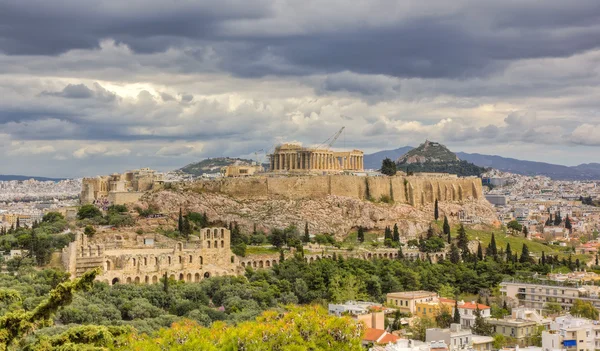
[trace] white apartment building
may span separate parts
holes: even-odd
[[[426,342],[440,341],[444,341],[450,351],[467,350],[471,348],[473,340],[473,335],[470,329],[462,329],[460,324],[451,324],[450,328],[446,329],[436,328],[426,329]]]
[[[518,299],[521,305],[539,310],[544,309],[547,302],[555,302],[561,304],[565,310],[569,310],[575,299],[591,302],[596,308],[600,308],[600,287],[588,285],[573,286],[556,282],[541,282],[537,283],[529,282],[521,282],[517,280],[512,281],[504,282],[500,284],[500,291],[503,296],[514,299]]]
[[[558,317],[550,324],[550,330],[542,332],[542,345],[543,351],[592,351],[600,349],[600,326],[597,321],[581,318],[574,317],[570,315]]]

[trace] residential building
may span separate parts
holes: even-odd
[[[493,326],[493,332],[496,334],[500,334],[512,338],[520,346],[527,346],[530,342],[531,337],[534,335],[537,329],[537,324],[535,321],[519,319],[509,317],[501,319],[490,318],[487,322]]]
[[[362,344],[365,346],[372,344],[373,345],[383,345],[391,343],[394,343],[400,338],[397,336],[389,333],[383,329],[367,328],[363,337]]]
[[[513,279],[509,281],[502,282],[500,292],[506,297],[518,300],[521,305],[539,310],[545,309],[545,303],[554,302],[559,303],[565,310],[569,310],[576,299],[591,302],[596,308],[600,308],[600,287],[597,286],[569,284],[550,281],[528,282]]]
[[[471,346],[474,351],[491,351],[493,347],[493,344],[494,338],[490,336],[485,336],[473,335],[472,338],[472,342]]]
[[[443,341],[447,344],[450,351],[468,349],[472,343],[473,334],[471,333],[470,329],[462,329],[460,324],[451,324],[450,328],[444,329],[438,328],[426,329],[426,342],[439,341]]]
[[[358,321],[362,321],[367,328],[378,329],[385,329],[385,316],[383,307],[380,305],[368,302],[354,301],[350,301],[343,304],[329,304],[328,307],[329,314],[336,315],[336,316],[347,315]]]
[[[544,351],[592,351],[600,348],[600,326],[598,322],[583,318],[578,318],[568,315],[558,317],[551,323],[550,330],[542,332],[542,347]]]
[[[435,298],[431,301],[416,302],[415,305],[416,309],[413,315],[420,317],[434,317],[440,313],[441,309],[446,308],[453,316],[455,306],[458,305],[459,313],[461,319],[460,324],[464,327],[468,328],[473,327],[476,316],[477,307],[479,307],[481,316],[486,319],[491,317],[491,307],[482,304],[478,304],[474,301],[470,302],[460,301],[456,304],[455,300],[443,298]]]
[[[406,292],[398,292],[388,293],[386,296],[386,302],[390,305],[392,305],[399,310],[404,313],[409,313],[414,314],[416,310],[416,304],[422,302],[431,302],[438,298],[438,294],[434,292],[424,291],[408,291]]]

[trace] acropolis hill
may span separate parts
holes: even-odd
[[[414,236],[425,232],[432,218],[433,204],[438,199],[441,215],[447,214],[451,222],[457,222],[459,215],[469,217],[475,222],[491,224],[495,218],[490,204],[483,198],[480,178],[464,178],[436,176],[386,176],[370,177],[347,175],[300,175],[296,176],[257,176],[242,178],[222,178],[214,180],[201,180],[190,183],[175,184],[169,189],[156,189],[149,192],[142,198],[139,205],[144,206],[152,205],[164,212],[178,212],[180,207],[185,210],[206,213],[211,218],[225,223],[236,222],[249,232],[255,226],[266,231],[272,228],[282,228],[292,224],[302,227],[306,222],[313,233],[331,233],[340,238],[344,237],[354,228],[361,226],[369,229],[382,230],[397,223],[404,233]]]

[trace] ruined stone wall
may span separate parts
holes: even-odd
[[[141,197],[143,196],[144,192],[109,192],[108,196],[108,200],[113,204],[120,205],[128,204],[138,202]]]
[[[250,199],[255,198],[280,198],[293,200],[325,198],[329,195],[343,196],[363,200],[369,199],[377,201],[387,195],[397,203],[405,203],[418,207],[430,204],[437,200],[451,202],[468,202],[482,199],[482,187],[480,178],[451,178],[405,177],[401,176],[389,177],[364,177],[344,175],[331,175],[329,176],[278,177],[259,177],[210,180],[204,180],[197,182],[194,186],[197,190],[223,193],[235,197]]]

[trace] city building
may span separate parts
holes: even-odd
[[[471,348],[475,351],[491,351],[493,348],[493,344],[494,338],[490,336],[485,336],[473,335],[472,337],[472,341]]]
[[[591,351],[600,349],[600,326],[598,322],[583,318],[578,318],[568,315],[557,317],[550,325],[550,330],[542,332],[542,347],[544,351]]]
[[[437,298],[437,297],[429,301],[420,301],[416,302],[414,315],[420,317],[434,317],[440,313],[441,309],[446,308],[451,315],[453,315],[455,306],[458,305],[459,313],[461,320],[461,326],[469,328],[474,325],[477,307],[479,307],[481,317],[486,318],[486,319],[491,317],[491,307],[482,304],[478,304],[474,301],[471,302],[459,301],[457,305],[455,300],[443,298]]]
[[[414,314],[416,310],[417,303],[432,302],[438,298],[438,294],[434,292],[422,291],[408,291],[406,292],[395,292],[386,294],[386,300],[387,304],[393,306],[400,311],[404,313],[409,313]]]
[[[493,326],[493,332],[496,334],[500,334],[512,338],[520,346],[525,346],[529,344],[530,339],[535,333],[537,329],[537,323],[531,320],[517,319],[507,316],[506,318],[498,319],[492,318],[488,319],[488,323]]]
[[[276,147],[273,154],[269,155],[270,161],[270,166],[269,170],[272,172],[329,172],[354,171],[363,171],[364,167],[364,154],[362,150],[342,151],[334,151],[327,148],[317,148],[303,147],[298,144],[283,144]]]
[[[394,343],[398,341],[399,337],[390,333],[383,329],[366,328],[365,333],[362,340],[362,344],[365,346],[372,345],[383,345],[391,343]]]
[[[450,328],[445,329],[437,328],[426,329],[426,342],[439,341],[443,341],[448,347],[450,351],[469,349],[471,347],[473,335],[469,329],[463,329],[460,324],[451,324]]]
[[[565,310],[569,310],[575,299],[591,302],[596,308],[600,308],[600,287],[589,285],[577,285],[551,281],[542,281],[536,282],[520,281],[516,278],[509,281],[505,281],[500,284],[500,292],[506,297],[518,300],[521,305],[538,310],[544,309],[546,303],[552,302],[559,303]]]
[[[347,315],[358,321],[362,321],[367,328],[380,329],[385,329],[385,317],[384,308],[382,305],[369,302],[355,301],[349,301],[343,304],[328,304],[328,310],[329,314],[338,316]]]

